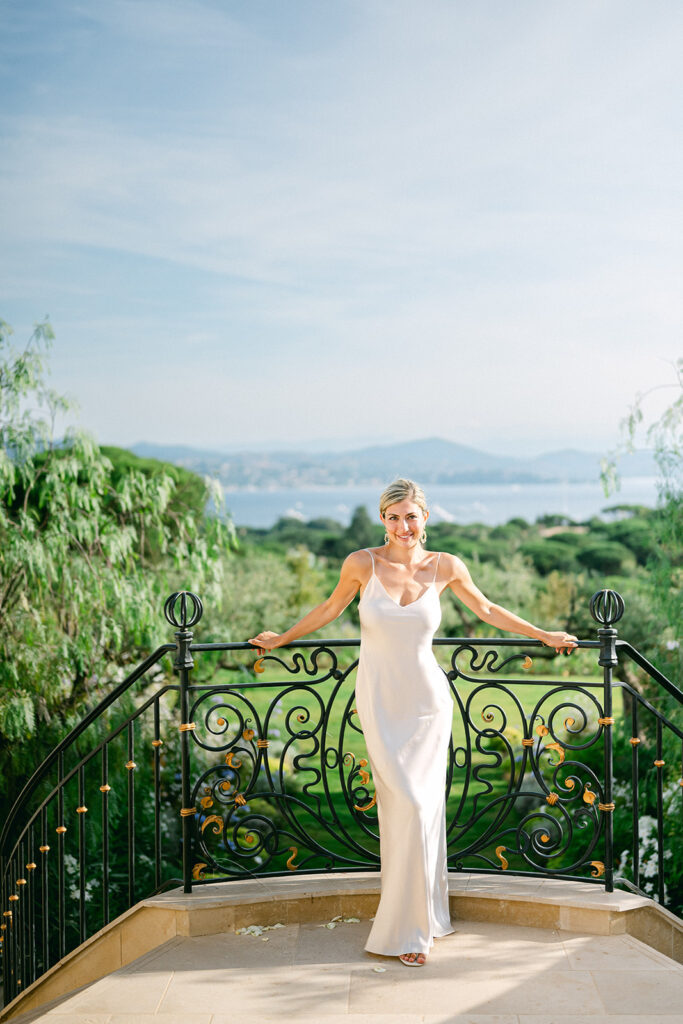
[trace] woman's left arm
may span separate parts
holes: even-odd
[[[545,645],[555,648],[563,653],[570,653],[578,644],[577,636],[561,631],[547,631],[537,627],[501,606],[493,603],[475,585],[467,568],[460,558],[451,555],[446,558],[451,569],[452,577],[448,585],[456,596],[483,621],[497,628],[516,633],[539,640]]]

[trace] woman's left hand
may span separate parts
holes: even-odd
[[[543,633],[541,640],[544,645],[554,648],[564,654],[570,654],[578,645],[578,638],[575,636],[564,631],[549,631]]]

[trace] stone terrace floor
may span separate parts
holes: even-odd
[[[315,1021],[325,1024],[593,1024],[683,1024],[683,967],[629,935],[595,936],[525,927],[459,920],[454,934],[439,940],[424,969],[406,968],[394,958],[371,956],[362,950],[371,922],[337,923],[333,930],[321,924],[294,924],[270,929],[259,935],[230,933],[190,938],[176,938],[114,973],[39,1010],[13,1018],[13,1024],[234,1024],[243,1020],[259,1024],[292,1024]]]

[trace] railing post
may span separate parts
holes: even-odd
[[[3,967],[2,974],[2,980],[5,1003],[9,1001],[7,997],[10,985],[9,966],[10,946],[11,938],[8,926],[8,917],[5,913],[8,904],[6,899],[7,895],[5,882],[6,872],[6,864],[4,856],[0,855],[0,936],[2,939],[2,963]]]
[[[181,722],[179,726],[181,747],[181,774],[182,806],[180,811],[182,822],[182,863],[184,892],[189,894],[192,890],[192,846],[193,824],[196,807],[190,806],[191,792],[189,735],[194,728],[194,723],[189,721],[189,674],[194,665],[191,650],[193,635],[191,628],[199,621],[203,613],[202,603],[198,596],[190,592],[183,591],[172,594],[166,601],[164,609],[166,620],[178,629],[175,635],[177,646],[174,668],[178,671],[180,688],[180,706]],[[192,605],[192,612],[188,614],[188,598]]]
[[[605,814],[605,892],[613,892],[614,865],[613,836],[613,815],[615,807],[613,800],[613,733],[612,728],[614,724],[612,694],[612,678],[613,670],[618,664],[616,649],[617,630],[613,626],[623,615],[624,601],[616,591],[602,590],[594,594],[590,603],[591,615],[600,627],[597,632],[600,645],[599,664],[603,669],[603,717],[598,720],[603,729],[604,751],[604,769],[603,802],[598,804],[599,812]]]

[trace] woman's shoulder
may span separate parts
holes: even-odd
[[[432,553],[438,557],[438,573],[440,578],[451,580],[458,578],[462,575],[463,571],[467,571],[464,563],[460,557],[450,552],[441,551]]]
[[[343,566],[343,570],[355,572],[358,571],[365,576],[371,570],[373,557],[375,553],[374,549],[360,549],[352,552],[344,558]]]
[[[370,564],[371,556],[373,557],[380,553],[381,548],[363,548],[351,552],[347,555],[345,560],[347,561],[351,560],[355,562],[361,562]]]

